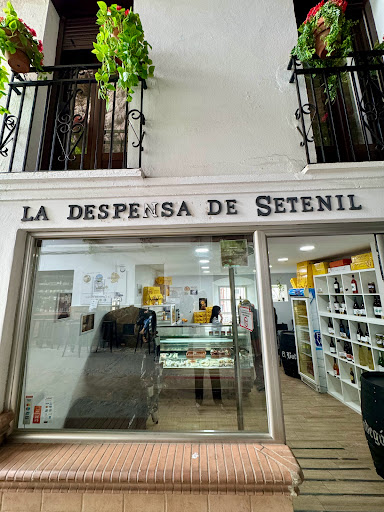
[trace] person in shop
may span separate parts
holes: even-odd
[[[212,396],[215,404],[222,406],[222,393],[221,386],[219,369],[208,369],[212,391]],[[204,396],[204,369],[195,369],[195,393],[196,407],[199,409],[202,404]],[[210,321],[213,331],[220,331],[221,329],[223,320],[220,306],[213,306]]]
[[[253,329],[250,333],[251,342],[252,348],[252,354],[254,366],[255,374],[255,378],[254,383],[258,391],[262,391],[265,389],[264,382],[264,377],[262,359],[262,353],[259,332],[258,324],[257,311],[254,305],[248,300],[243,300],[241,305],[248,307],[251,311],[253,318]],[[276,311],[274,311],[275,319],[275,324],[277,320]]]

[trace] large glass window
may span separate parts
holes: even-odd
[[[258,323],[254,249],[251,236],[226,237],[155,238],[66,239],[44,240],[38,243],[38,266],[35,277],[19,423],[19,429],[92,429],[170,431],[232,431],[243,430],[264,433],[268,431],[264,382]],[[238,314],[239,300],[249,307],[253,318],[253,329],[249,330],[232,324],[232,288],[235,293],[235,310]]]

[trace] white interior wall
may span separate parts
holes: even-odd
[[[292,297],[288,296],[288,302],[273,302],[273,307],[275,308],[278,320],[278,323],[285,323],[288,325],[288,329],[292,331],[292,313],[291,298]],[[291,288],[290,280],[292,277],[296,277],[296,273],[271,273],[271,284],[277,284],[277,280],[282,284],[287,286],[288,290]]]

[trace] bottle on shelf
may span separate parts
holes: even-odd
[[[347,320],[345,329],[346,335],[346,336],[349,340],[351,338],[350,333],[350,331],[348,322]]]
[[[353,356],[352,345],[350,342],[345,342],[345,349],[347,361],[348,360],[353,362],[354,358]]]
[[[330,352],[332,353],[336,353],[336,348],[335,343],[333,338],[331,338],[330,345]]]
[[[378,361],[378,365],[380,370],[384,370],[384,355],[380,353]]]
[[[337,296],[335,296],[334,301],[334,312],[338,314],[339,314],[340,310],[340,306],[338,301]]]
[[[340,337],[345,338],[347,337],[345,328],[342,320],[340,320],[339,333],[340,331]]]
[[[368,328],[368,324],[366,325],[365,334],[365,341],[367,344],[371,344],[371,341],[369,332]]]
[[[334,328],[333,325],[331,318],[329,318],[328,325],[328,330],[329,334],[335,334]]]
[[[362,298],[360,309],[360,316],[366,316],[366,311],[364,301]]]
[[[359,316],[360,314],[360,310],[359,306],[357,302],[357,299],[355,298],[353,306],[353,313],[355,316]]]
[[[356,382],[355,379],[354,373],[352,368],[350,368],[350,377],[351,383],[355,384],[354,383]]]
[[[346,304],[344,296],[343,296],[341,300],[340,306],[340,310],[339,313],[342,314],[347,314],[347,311]]]
[[[340,286],[338,282],[336,277],[335,276],[334,289],[335,293],[338,293],[336,294],[340,293]]]
[[[367,358],[368,366],[370,370],[374,370],[374,364],[372,355],[372,351],[370,347],[369,346],[366,350],[368,351],[367,356]]]
[[[327,312],[331,312],[332,311],[331,308],[331,302],[329,299],[327,306]]]
[[[361,341],[361,337],[363,336],[363,332],[362,331],[359,323],[358,323],[356,335],[357,339],[357,341]]]
[[[338,375],[339,377],[339,369],[336,359],[334,359],[333,370],[333,375],[337,377]]]
[[[374,299],[373,307],[374,311],[374,316],[377,318],[381,318],[382,316],[382,308],[380,296],[376,295]]]
[[[376,343],[379,348],[383,347],[384,343],[384,334],[378,333],[375,335],[376,341]]]
[[[357,282],[354,277],[354,275],[352,275],[351,284],[352,293],[357,294],[358,292]]]
[[[376,292],[376,287],[374,282],[369,282],[368,285],[368,289],[369,293],[375,294]]]

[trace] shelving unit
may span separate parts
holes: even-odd
[[[360,402],[361,398],[360,385],[360,376],[363,371],[384,371],[384,367],[378,365],[379,356],[384,354],[384,347],[378,346],[376,336],[378,334],[384,334],[384,318],[375,318],[373,305],[376,295],[383,301],[379,293],[378,282],[375,269],[366,269],[364,270],[326,274],[314,276],[325,365],[328,393],[336,398],[357,412],[361,413]],[[354,314],[354,304],[356,298],[359,307],[364,300],[366,316],[359,316]],[[334,306],[335,296],[340,304],[345,304],[346,310],[340,313],[336,311]],[[369,336],[367,341],[356,339],[359,325],[364,335],[368,332]],[[345,345],[348,349],[348,342],[352,346],[353,360],[350,354],[348,360],[345,352]],[[371,282],[375,283],[376,293],[370,293],[367,286]],[[353,293],[351,283],[353,275],[357,285],[357,293]],[[335,277],[340,285],[340,293],[335,293],[334,287]],[[339,368],[339,375],[335,377],[333,369],[335,359]],[[336,352],[331,352],[331,340],[336,346]],[[334,333],[329,333],[329,320],[331,322]],[[351,382],[351,369],[353,373],[355,382]],[[339,328],[344,325],[344,332]]]

